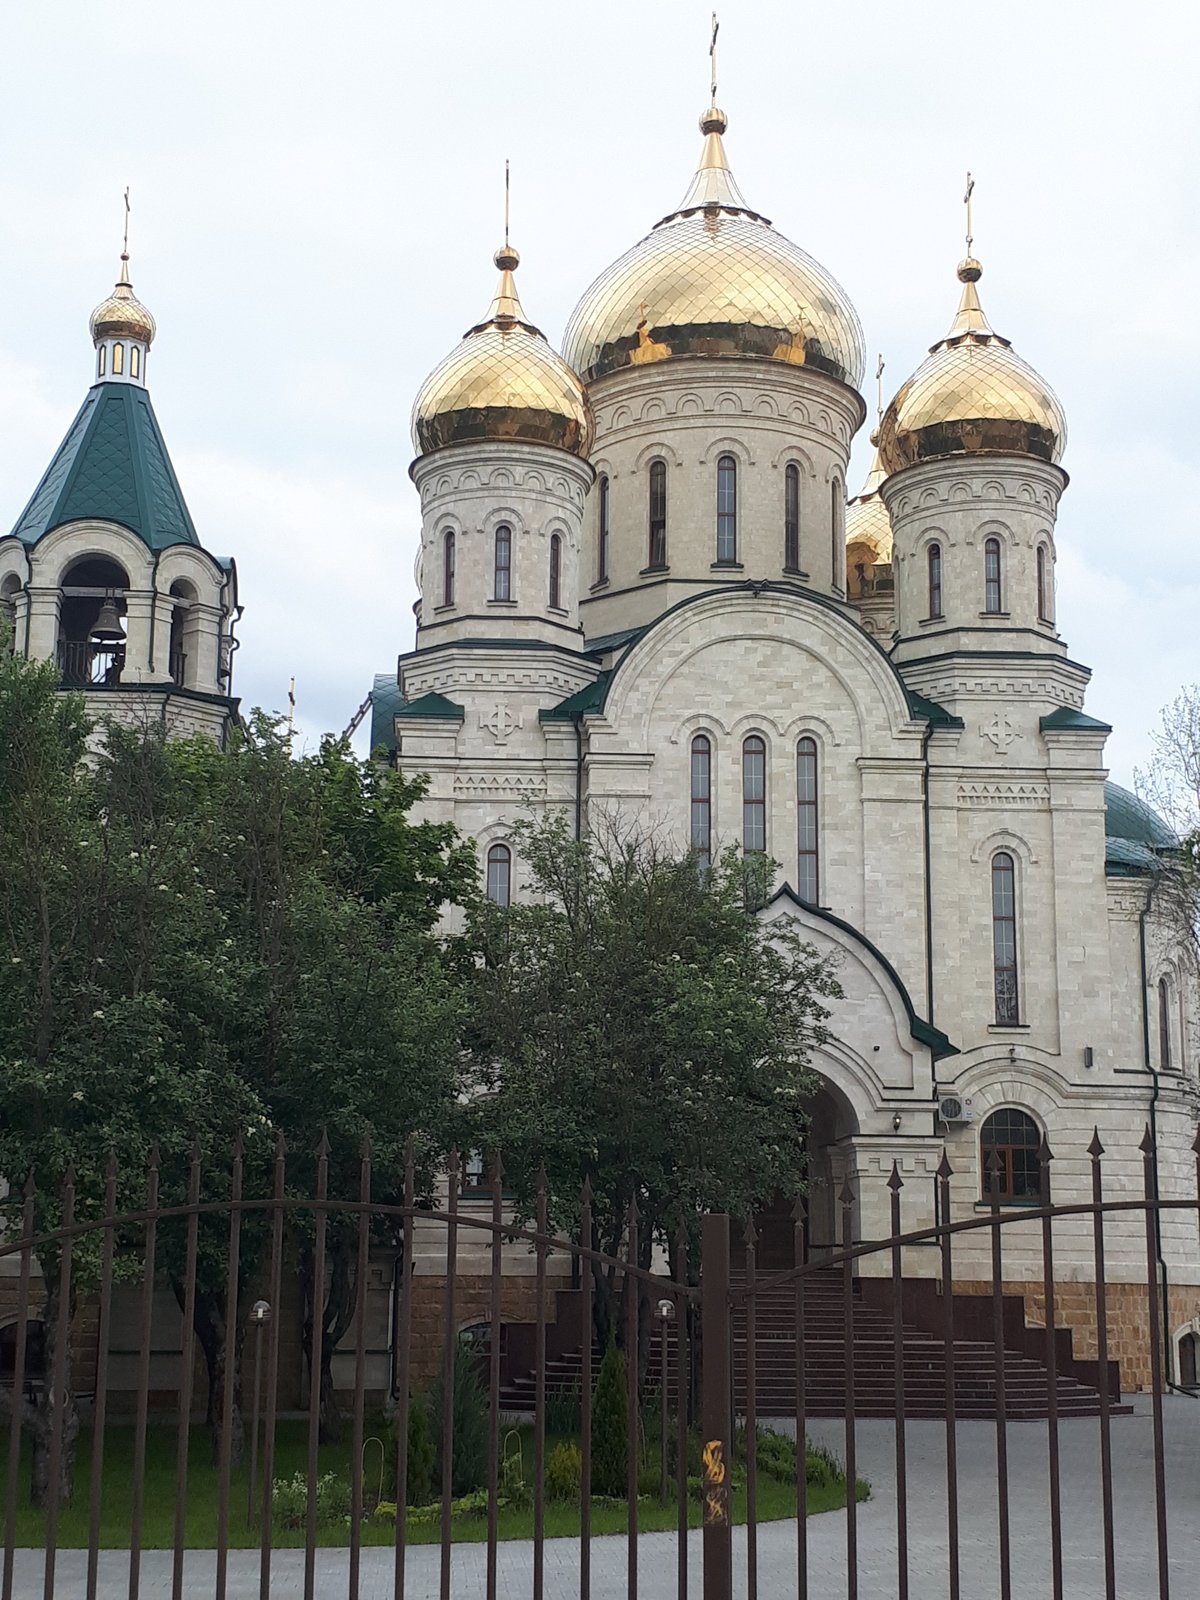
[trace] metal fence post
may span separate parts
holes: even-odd
[[[702,1390],[704,1504],[703,1508],[703,1600],[730,1600],[732,1585],[732,1549],[730,1519],[730,1479],[733,1462],[732,1420],[729,1387],[730,1353],[730,1229],[728,1215],[713,1214],[702,1217],[701,1250],[701,1318],[703,1371]]]

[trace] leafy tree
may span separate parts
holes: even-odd
[[[1161,814],[1177,837],[1178,848],[1158,852],[1158,869],[1154,877],[1153,906],[1170,939],[1178,946],[1191,967],[1200,959],[1200,685],[1187,686],[1161,713],[1158,727],[1151,732],[1151,761],[1135,773],[1136,792]]]
[[[609,825],[585,840],[574,840],[561,813],[518,829],[533,892],[528,901],[503,909],[484,903],[473,908],[468,935],[481,955],[474,979],[471,1048],[478,1089],[466,1115],[474,1146],[500,1149],[521,1209],[532,1212],[538,1163],[546,1164],[552,1217],[559,1228],[577,1225],[580,1184],[586,1176],[593,1186],[594,1245],[619,1255],[630,1201],[640,1208],[640,1261],[647,1267],[654,1243],[669,1247],[680,1224],[696,1231],[701,1212],[720,1209],[745,1217],[780,1188],[793,1193],[803,1180],[811,1050],[825,1038],[825,998],[839,992],[829,964],[786,923],[767,928],[745,908],[761,902],[770,864],[729,854],[708,870],[654,838]],[[607,1339],[614,1273],[598,1280],[598,1333]]]

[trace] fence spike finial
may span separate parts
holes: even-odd
[[[504,1166],[500,1151],[497,1149],[492,1152],[491,1172],[492,1182],[494,1186],[502,1187],[505,1174]]]
[[[589,1173],[585,1173],[581,1187],[581,1198],[584,1203],[589,1204],[593,1201],[593,1190]]]
[[[277,1162],[283,1160],[287,1152],[287,1142],[283,1130],[279,1129],[276,1134],[275,1149],[275,1159]]]
[[[758,1235],[755,1225],[752,1213],[747,1219],[743,1231],[743,1237],[747,1247],[752,1248],[756,1245],[758,1239]]]
[[[244,1154],[244,1144],[241,1130],[239,1129],[236,1133],[232,1142],[231,1153],[233,1163],[236,1165],[242,1162]]]
[[[117,1164],[115,1152],[110,1150],[105,1166],[105,1175],[106,1183],[115,1182],[117,1175]]]
[[[154,1171],[159,1169],[161,1165],[161,1159],[159,1143],[157,1139],[152,1141],[147,1164],[148,1170]]]
[[[1144,1156],[1149,1157],[1155,1152],[1155,1142],[1149,1124],[1147,1124],[1141,1141],[1139,1147]]]
[[[328,1136],[327,1129],[323,1128],[320,1141],[317,1149],[317,1153],[319,1160],[327,1161],[330,1153],[331,1147]]]
[[[1038,1151],[1039,1163],[1044,1167],[1048,1165],[1054,1158],[1053,1153],[1048,1141],[1047,1135],[1043,1132]]]
[[[372,1141],[369,1133],[364,1133],[360,1141],[360,1147],[359,1152],[361,1161],[368,1162],[371,1160],[373,1153]]]
[[[1087,1152],[1094,1162],[1097,1160],[1105,1153],[1105,1148],[1100,1139],[1098,1131],[1098,1126],[1094,1126],[1093,1136],[1087,1148]]]
[[[943,1147],[941,1158],[935,1174],[941,1182],[948,1182],[955,1172],[949,1160],[947,1150]]]
[[[31,1168],[28,1174],[23,1190],[23,1197],[26,1199],[32,1199],[37,1192],[35,1178],[33,1169]]]
[[[201,1146],[198,1133],[194,1132],[192,1138],[189,1148],[189,1165],[197,1164],[201,1159]]]
[[[853,1206],[855,1199],[855,1193],[848,1174],[843,1182],[839,1195],[839,1200],[844,1209]]]
[[[77,1173],[74,1159],[69,1162],[64,1174],[63,1185],[63,1189],[72,1188],[75,1186]]]
[[[894,1193],[898,1193],[903,1188],[904,1184],[898,1168],[898,1161],[894,1159],[890,1177],[887,1181],[887,1187]]]
[[[795,1224],[799,1225],[803,1225],[807,1218],[807,1209],[805,1199],[802,1194],[797,1194],[792,1210],[792,1217]]]

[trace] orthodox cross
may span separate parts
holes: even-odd
[[[711,104],[716,105],[717,85],[717,41],[719,26],[717,15],[714,10],[712,14],[712,27],[710,47]]]
[[[877,383],[877,417],[881,420],[884,408],[882,379],[885,368],[885,363],[882,353],[878,353],[876,375]]]
[[[974,186],[974,180],[969,170],[966,176],[966,187],[964,197],[964,204],[966,208],[966,256],[971,257],[973,242],[972,211],[972,198]]]

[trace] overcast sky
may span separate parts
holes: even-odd
[[[594,276],[679,201],[701,147],[696,119],[707,101],[709,0],[420,4],[314,0],[51,0],[5,8],[0,83],[0,524],[14,523],[92,379],[87,317],[116,274],[124,185],[133,187],[132,280],[160,326],[149,369],[155,406],[203,544],[237,560],[245,606],[235,684],[245,703],[280,707],[294,673],[304,735],[344,727],[378,673],[411,645],[418,504],[408,477],[410,404],[424,376],[488,305],[502,223],[503,158],[513,160],[513,233],[525,310],[556,344],[574,303]],[[731,119],[726,149],[746,200],[828,267],[856,304],[871,352],[885,352],[889,396],[949,324],[956,302],[964,169],[976,173],[975,235],[987,315],[1061,395],[1069,419],[1068,488],[1058,520],[1059,622],[1073,657],[1095,668],[1087,708],[1117,726],[1108,750],[1113,776],[1128,782],[1161,705],[1200,674],[1198,395],[1200,235],[1197,93],[1200,5],[1162,0],[1008,0],[1003,4],[727,0],[721,12],[719,100]],[[866,469],[866,429],[857,443],[851,482]]]

